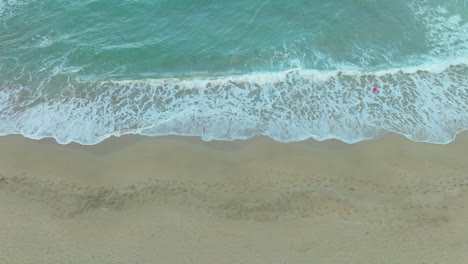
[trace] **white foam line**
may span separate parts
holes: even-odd
[[[457,59],[442,61],[435,61],[426,63],[415,66],[411,66],[399,68],[392,68],[383,70],[371,71],[349,70],[342,70],[322,71],[310,69],[295,68],[279,72],[258,72],[247,74],[231,75],[207,77],[203,76],[196,77],[180,78],[143,79],[139,80],[126,80],[112,81],[112,83],[123,85],[136,84],[161,85],[169,83],[174,84],[174,83],[187,88],[204,87],[210,83],[214,85],[224,84],[230,81],[238,83],[256,83],[260,85],[271,84],[285,81],[290,73],[297,73],[302,78],[318,82],[324,82],[339,74],[353,76],[365,76],[369,75],[378,76],[382,76],[390,74],[403,73],[413,74],[419,71],[424,71],[432,73],[440,73],[452,66],[459,65],[468,65],[468,58],[455,58]]]

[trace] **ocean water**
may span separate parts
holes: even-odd
[[[468,129],[468,0],[324,0],[293,1],[125,0],[0,0],[0,135],[19,134],[32,138],[54,137],[59,143],[95,144],[113,135],[133,134],[152,135],[195,135],[207,140],[231,140],[263,135],[282,142],[298,141],[310,138],[321,140],[336,138],[349,143],[372,139],[391,132],[403,134],[411,140],[443,144],[452,141],[457,133]]]

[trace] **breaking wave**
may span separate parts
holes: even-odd
[[[31,87],[16,85],[2,88],[0,92],[0,135],[21,134],[30,138],[54,137],[59,143],[65,144],[73,141],[83,144],[95,144],[113,135],[118,136],[126,134],[157,135],[182,135],[199,136],[206,140],[224,140],[247,139],[261,134],[282,142],[298,141],[310,138],[318,140],[334,138],[350,143],[371,139],[390,132],[403,134],[411,140],[443,144],[452,141],[458,132],[468,129],[468,64],[459,62],[373,72],[343,71],[320,72],[311,70],[293,69],[288,71],[230,76],[178,78],[100,82],[82,82],[69,78],[62,93],[54,97],[32,92]],[[371,92],[374,87],[379,88],[377,93]]]

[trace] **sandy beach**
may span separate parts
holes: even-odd
[[[0,136],[0,263],[201,263],[205,264],[242,263],[290,264],[297,263],[387,263],[436,264],[467,263],[468,256],[468,134],[464,133],[449,145],[417,143],[398,135],[388,135],[382,138],[351,145],[334,140],[318,142],[312,140],[285,144],[262,138],[230,142],[203,142],[199,138],[126,136],[109,139],[94,146],[60,145],[49,139],[37,141],[17,136]]]

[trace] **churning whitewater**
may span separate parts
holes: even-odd
[[[397,1],[393,3],[359,0],[347,4],[336,1],[325,4],[315,1],[306,5],[285,4],[281,1],[257,2],[187,4],[184,9],[165,1],[122,1],[122,6],[114,6],[110,0],[86,1],[79,3],[64,1],[0,1],[0,135],[19,134],[35,139],[53,137],[60,143],[96,144],[113,135],[136,134],[153,136],[166,135],[184,135],[199,136],[206,140],[236,140],[262,135],[284,142],[298,141],[310,138],[321,140],[334,138],[350,143],[371,139],[392,132],[404,135],[411,140],[443,144],[451,142],[458,133],[468,129],[468,12],[465,1]],[[393,33],[384,28],[373,28],[369,22],[390,24]],[[209,31],[187,28],[195,22]],[[135,11],[130,14],[118,8]],[[21,22],[27,16],[30,23]],[[159,14],[155,19],[152,12]]]

